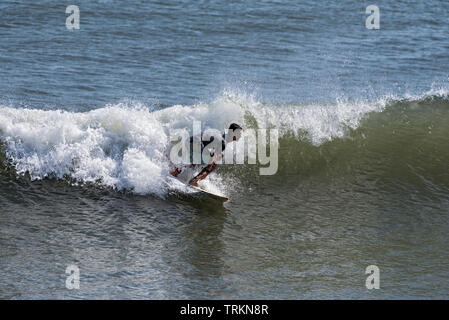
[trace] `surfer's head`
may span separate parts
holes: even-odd
[[[238,141],[241,137],[242,133],[242,129],[241,126],[235,123],[232,123],[229,127],[226,137],[227,142]]]

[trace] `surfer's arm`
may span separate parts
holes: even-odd
[[[217,164],[214,162],[212,162],[212,163],[208,165],[199,172],[194,178],[189,181],[189,185],[190,184],[194,186],[197,186],[197,183],[202,180],[204,179],[212,172],[217,168]]]
[[[217,163],[223,156],[223,152],[219,153],[216,153],[215,150],[211,150],[210,153],[211,158],[212,156],[211,163],[204,168],[193,178],[188,183],[196,187],[198,182],[204,179],[212,172],[218,167]]]

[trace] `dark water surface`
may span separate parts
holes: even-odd
[[[66,4],[52,1],[1,1],[0,11],[0,298],[118,298],[158,299],[175,298],[358,298],[449,298],[449,290],[449,95],[448,1],[392,1],[380,4],[380,30],[365,29],[365,7],[374,3],[345,1],[79,1],[81,30],[66,30]],[[247,128],[277,128],[279,132],[279,169],[274,176],[260,176],[258,165],[221,166],[207,181],[231,199],[225,204],[181,190],[166,174],[168,165],[163,156],[171,129],[191,128],[193,119],[208,127],[220,129],[234,120]],[[80,268],[80,290],[67,290],[65,268],[72,263]],[[381,277],[380,290],[366,290],[366,266],[378,265]]]

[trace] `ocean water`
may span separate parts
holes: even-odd
[[[449,298],[449,81],[449,1],[392,1],[379,3],[346,1],[84,1],[57,3],[53,1],[1,1],[0,10],[0,298],[5,299],[231,299],[235,298],[294,299],[356,299]],[[168,164],[164,154],[171,130],[192,127],[192,121],[201,121],[204,128],[222,129],[231,122],[238,122],[246,129],[276,128],[279,133],[279,167],[276,175],[260,176],[259,165],[223,165],[206,180],[205,184],[230,198],[225,204],[190,191],[167,175]],[[80,6],[80,30],[67,30],[65,9],[70,3]],[[366,7],[373,4],[380,8],[380,30],[365,28]],[[380,269],[380,289],[367,290],[365,268],[375,264]],[[67,265],[76,265],[80,272],[80,289],[66,289]]]

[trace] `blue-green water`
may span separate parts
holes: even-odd
[[[0,298],[288,298],[448,298],[449,260],[447,254],[449,205],[449,43],[449,1],[394,1],[378,3],[345,1],[81,1],[60,4],[53,1],[1,1],[0,14]],[[219,130],[234,120],[246,129],[274,127],[280,131],[279,169],[274,176],[259,176],[258,165],[223,166],[208,181],[231,199],[224,204],[180,191],[166,175],[168,164],[162,156],[171,128],[191,128],[193,119]],[[368,290],[365,286],[365,267],[374,264],[380,268],[380,290]],[[365,8],[372,3],[380,7],[380,30],[367,30]],[[80,8],[80,30],[67,30],[65,8],[72,3]],[[80,290],[67,290],[65,268],[72,263],[80,268]]]

